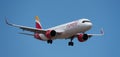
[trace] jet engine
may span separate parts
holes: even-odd
[[[45,34],[46,36],[46,37],[50,39],[55,36],[56,36],[56,31],[54,30],[48,30],[48,32],[47,30]]]
[[[88,40],[88,35],[86,34],[79,34],[77,38],[78,38],[79,42],[83,42],[87,40]]]

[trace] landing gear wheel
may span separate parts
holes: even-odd
[[[69,46],[73,46],[75,44],[73,42],[69,42],[68,45]]]
[[[72,42],[73,38],[74,37],[71,37],[70,42],[69,41],[68,46],[73,46],[75,44]]]
[[[52,40],[47,40],[48,45],[49,44],[52,44]]]

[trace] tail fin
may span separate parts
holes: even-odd
[[[37,16],[35,16],[36,24],[36,28],[41,29],[42,29],[42,27],[39,21],[39,17]]]

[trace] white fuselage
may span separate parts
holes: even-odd
[[[57,34],[54,38],[53,36],[52,39],[62,39],[69,38],[77,34],[78,33],[83,33],[90,29],[92,26],[92,22],[91,24],[90,20],[86,19],[81,19],[74,21],[64,24],[50,28],[48,29],[50,30],[54,30],[58,32],[62,32],[62,34],[58,35]],[[40,39],[47,41],[45,40],[50,40],[43,34],[39,34],[39,36],[42,38]]]

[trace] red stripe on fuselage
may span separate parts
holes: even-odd
[[[34,36],[36,39],[42,40],[42,39],[39,34],[40,33],[35,33]]]

